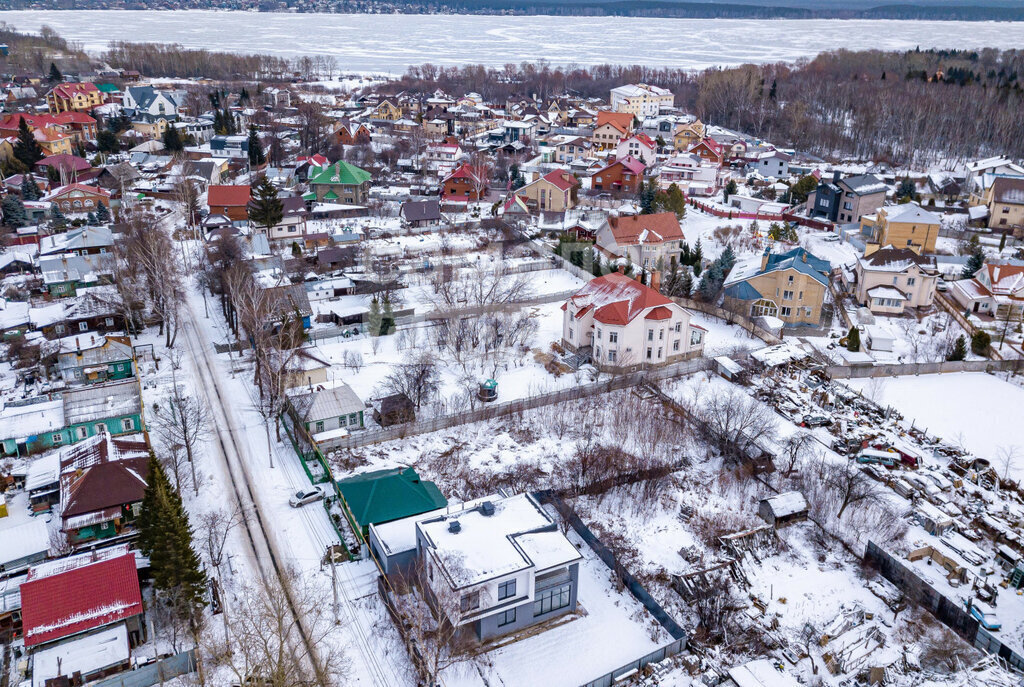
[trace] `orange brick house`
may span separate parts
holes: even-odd
[[[594,173],[591,179],[591,186],[593,190],[611,192],[637,193],[642,183],[645,167],[642,162],[631,156],[627,156],[611,163],[602,169]]]
[[[473,166],[468,163],[464,163],[442,180],[441,198],[449,202],[465,202],[478,201],[486,195],[488,189],[487,174],[485,169]]]

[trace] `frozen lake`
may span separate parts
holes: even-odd
[[[716,65],[792,61],[834,48],[877,49],[1016,47],[1024,46],[1024,23],[864,20],[649,19],[645,18],[451,15],[361,15],[261,13],[188,10],[179,11],[75,10],[71,11],[0,11],[0,19],[22,30],[36,32],[45,24],[91,51],[102,51],[109,40],[179,43],[187,47],[243,53],[265,53],[285,57],[318,54],[334,55],[344,70],[398,73],[411,64],[457,65],[475,62],[490,65],[545,60],[554,65],[634,64],[695,69]]]

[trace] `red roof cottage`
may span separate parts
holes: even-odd
[[[719,166],[721,166],[724,160],[725,154],[724,150],[721,144],[709,137],[690,147],[687,152],[696,154],[703,160]]]
[[[79,183],[72,183],[53,190],[41,199],[59,206],[63,213],[86,213],[96,211],[101,201],[109,210],[110,204],[110,192],[104,189]]]
[[[486,170],[464,163],[442,180],[441,196],[444,201],[458,203],[464,203],[472,201],[478,201],[486,195],[488,187]]]
[[[210,215],[222,215],[234,222],[244,222],[248,220],[248,206],[251,199],[251,190],[249,185],[209,185],[208,190],[207,204]]]
[[[602,191],[637,193],[643,181],[644,165],[641,161],[631,156],[627,156],[611,163],[594,174],[592,178],[592,189]]]
[[[31,649],[53,642],[115,624],[125,624],[133,647],[144,640],[144,614],[135,556],[125,545],[40,564],[30,569],[25,582],[21,583],[22,619],[25,647]]]

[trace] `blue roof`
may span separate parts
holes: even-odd
[[[761,274],[789,269],[794,269],[815,279],[823,284],[827,284],[827,276],[831,271],[831,264],[826,260],[820,259],[799,246],[785,253],[769,255],[766,267],[760,272]]]
[[[760,293],[746,281],[741,281],[724,289],[724,296],[741,300],[756,300],[762,297]]]

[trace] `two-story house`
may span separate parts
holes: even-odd
[[[319,202],[336,203],[355,205],[364,205],[368,199],[371,182],[370,173],[347,162],[340,160],[335,163],[311,173],[309,184],[315,200]]]
[[[723,291],[725,308],[751,317],[768,316],[777,318],[789,325],[819,325],[831,271],[830,263],[815,256],[804,249],[798,247],[784,253],[774,255],[767,247],[761,257],[737,261],[725,280]]]
[[[1018,236],[1024,229],[1024,176],[997,176],[990,185],[985,196],[989,214],[988,223],[989,228],[1012,231]]]
[[[573,174],[565,170],[554,170],[515,191],[512,195],[522,200],[529,209],[534,209],[546,212],[563,212],[573,208],[575,204],[573,189],[578,186],[579,182]]]
[[[694,119],[693,121],[679,124],[672,133],[672,144],[675,150],[681,152],[688,151],[697,143],[704,139],[706,135],[706,129],[704,124],[698,119]]]
[[[630,156],[617,159],[598,170],[591,176],[591,186],[593,190],[619,193],[634,194],[638,193],[643,181],[645,166],[641,161]]]
[[[646,270],[661,270],[668,266],[673,255],[678,257],[684,237],[679,221],[674,212],[664,212],[646,215],[608,216],[596,232],[596,244],[607,256],[626,258],[635,265]]]
[[[636,133],[619,141],[616,147],[616,157],[619,158],[630,156],[643,162],[645,166],[650,166],[656,161],[657,143],[644,133]]]
[[[755,160],[747,164],[747,171],[756,173],[765,178],[771,177],[777,179],[785,178],[789,176],[789,165],[793,155],[777,150],[772,150],[763,153],[759,153]]]
[[[934,253],[941,223],[940,216],[923,208],[915,202],[909,202],[904,204],[880,207],[875,213],[861,216],[861,233],[869,236],[869,242],[883,246],[906,247],[919,253],[926,254]]]
[[[707,196],[714,195],[721,187],[720,169],[717,165],[706,163],[699,155],[692,153],[681,153],[670,158],[661,165],[658,175],[659,187],[666,191],[673,183],[688,196]]]
[[[807,206],[812,217],[818,217],[842,224],[859,222],[864,215],[873,214],[883,205],[888,187],[882,180],[872,174],[865,174],[842,178],[840,172],[834,171],[831,180],[823,179],[808,197]]]
[[[858,303],[867,307],[875,314],[902,314],[906,308],[923,308],[932,304],[939,275],[933,259],[921,255],[909,249],[886,246],[868,254],[858,260],[855,266],[856,284],[855,296]]]
[[[488,189],[487,170],[482,167],[472,165],[468,162],[462,164],[442,180],[441,196],[444,201],[458,203],[472,202],[481,200],[486,194]]]
[[[122,106],[130,116],[147,115],[153,117],[160,117],[170,121],[176,119],[178,114],[179,98],[178,94],[158,90],[151,86],[132,86],[124,90]]]
[[[1011,259],[999,260],[992,259],[986,261],[982,268],[976,272],[971,279],[958,280],[950,284],[949,289],[950,295],[968,311],[993,317],[1001,321],[1020,321],[1024,312],[1024,261]]]
[[[691,313],[654,289],[620,273],[616,272],[592,280],[562,305],[563,315],[562,345],[567,349],[590,357],[594,365],[602,370],[627,370],[645,366],[657,366],[699,356],[703,351],[706,330],[693,322]]]
[[[630,136],[633,130],[634,115],[624,112],[615,112],[603,110],[598,112],[596,124],[591,136],[591,142],[596,150],[610,150],[615,149],[621,139]]]
[[[207,195],[207,204],[210,216],[219,215],[225,217],[233,223],[245,223],[248,219],[248,209],[251,199],[251,187],[247,185],[209,185]]]

